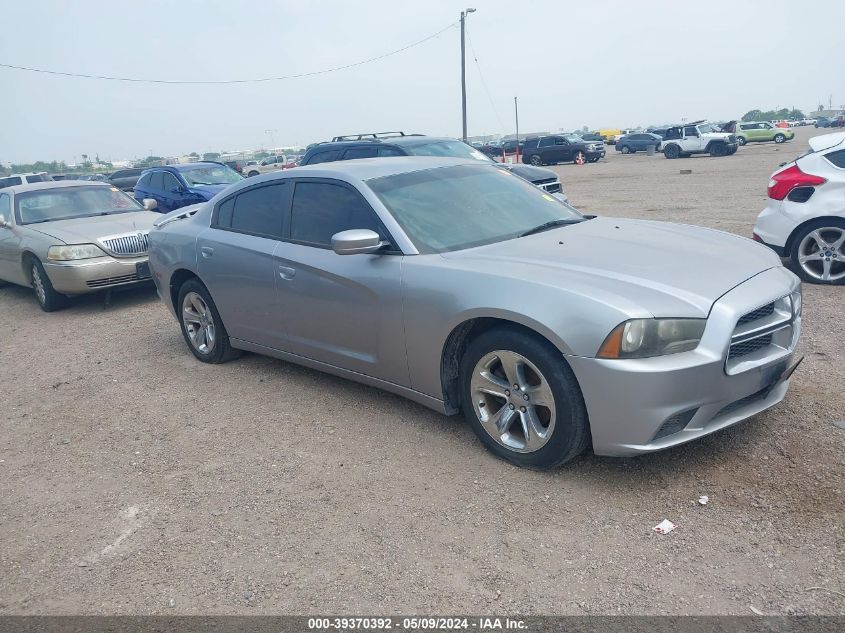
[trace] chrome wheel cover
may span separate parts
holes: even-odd
[[[216,337],[213,317],[209,308],[202,296],[195,292],[190,292],[185,295],[182,304],[182,318],[183,326],[193,347],[202,354],[210,354],[214,348]]]
[[[32,285],[38,300],[42,306],[46,303],[46,288],[39,269],[37,265],[32,265]]]
[[[511,351],[497,350],[487,354],[479,360],[472,372],[470,390],[474,412],[485,431],[499,444],[512,451],[520,453],[530,453],[541,449],[552,437],[556,418],[554,397],[549,383],[536,366],[519,354]]]
[[[810,277],[823,281],[836,281],[845,278],[845,235],[845,229],[834,227],[821,227],[806,235],[801,241],[798,247],[798,262],[804,272]]]

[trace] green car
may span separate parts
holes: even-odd
[[[762,122],[741,122],[736,125],[736,135],[740,145],[744,145],[750,142],[774,141],[776,143],[781,143],[794,138],[794,131],[790,129],[777,127],[769,122],[766,121]]]

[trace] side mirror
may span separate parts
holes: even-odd
[[[340,255],[365,254],[375,253],[386,245],[377,233],[368,229],[354,229],[339,232],[333,235],[331,241],[334,252]]]
[[[150,211],[157,209],[157,201],[153,199],[147,198],[143,200],[143,206],[145,210]]]
[[[5,228],[10,226],[10,225],[7,221],[4,215],[0,214],[0,228]]]

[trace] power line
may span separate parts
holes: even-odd
[[[405,51],[422,44],[437,37],[448,30],[457,26],[458,22],[453,22],[444,28],[422,39],[387,53],[345,65],[310,72],[287,75],[283,76],[246,79],[216,80],[173,80],[110,76],[66,72],[1,63],[0,67],[23,71],[68,77],[140,83],[192,85],[213,85],[255,83],[286,80],[320,75],[347,69],[378,61]]]
[[[493,100],[483,75],[469,32],[467,30],[467,37],[479,75],[483,87],[496,117],[499,122],[501,131],[506,132],[505,127],[496,107]]]

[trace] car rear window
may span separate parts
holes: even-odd
[[[289,185],[285,182],[279,182],[268,185],[246,190],[220,204],[218,208],[215,226],[241,232],[277,239],[282,238],[283,218],[288,207],[289,195]]]
[[[0,179],[0,187],[8,187],[22,184],[21,177],[8,177],[6,178]]]
[[[340,150],[330,150],[316,153],[308,160],[307,164],[311,165],[326,162],[332,162],[338,160],[340,154]]]
[[[841,150],[824,155],[826,156],[823,157],[835,166],[839,168],[845,168],[845,150]]]

